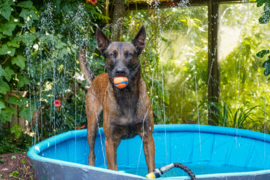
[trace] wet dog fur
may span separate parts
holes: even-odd
[[[139,134],[143,142],[143,145],[148,171],[151,172],[155,169],[155,150],[154,139],[152,135],[154,125],[152,108],[150,99],[148,95],[146,85],[142,77],[139,56],[142,52],[145,46],[146,35],[145,28],[142,26],[133,40],[129,42],[111,42],[105,35],[100,28],[97,28],[96,33],[96,38],[99,50],[105,58],[105,62],[106,72],[96,77],[93,74],[89,68],[86,61],[86,45],[84,43],[81,49],[79,57],[81,69],[87,82],[91,86],[87,93],[85,102],[87,118],[87,136],[90,149],[88,160],[90,166],[95,166],[95,155],[94,150],[96,135],[98,128],[98,118],[103,110],[103,127],[106,138],[105,142],[107,162],[108,168],[112,170],[118,170],[116,161],[117,149],[122,139],[132,138]],[[123,76],[128,78],[128,85],[122,89],[116,87],[113,82],[114,77]]]

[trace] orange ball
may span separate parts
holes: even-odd
[[[126,77],[115,77],[114,80],[114,85],[117,87],[122,89],[123,88],[127,86],[128,82],[128,78]]]

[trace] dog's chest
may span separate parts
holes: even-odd
[[[114,136],[118,137],[122,139],[126,139],[135,137],[138,133],[139,131],[143,130],[143,126],[144,124],[143,122],[136,119],[130,119],[122,118],[118,120],[120,121],[115,121],[111,122],[111,127],[113,130],[112,132]]]
[[[125,95],[127,96],[116,97],[109,85],[105,100],[106,107],[105,105],[104,107],[105,119],[108,126],[107,127],[112,130],[111,132],[113,136],[123,139],[132,138],[141,132],[145,129],[149,128],[150,123],[149,120],[149,115],[151,111],[149,110],[151,106],[147,105],[148,96],[146,90],[138,95],[134,94]]]

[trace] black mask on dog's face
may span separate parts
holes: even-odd
[[[129,82],[133,81],[135,76],[138,71],[140,66],[140,62],[138,57],[144,49],[145,45],[146,34],[144,26],[142,26],[137,34],[134,39],[130,42],[111,42],[105,35],[100,28],[97,28],[96,33],[96,38],[99,50],[105,58],[106,60],[106,69],[110,79],[111,83],[113,83],[113,81],[114,77],[123,76],[128,78]]]

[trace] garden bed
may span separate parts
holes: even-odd
[[[9,154],[4,154],[0,155],[0,180],[9,180],[13,179],[28,180],[33,180],[35,179],[34,175],[29,158],[27,157],[27,153],[11,153]]]

